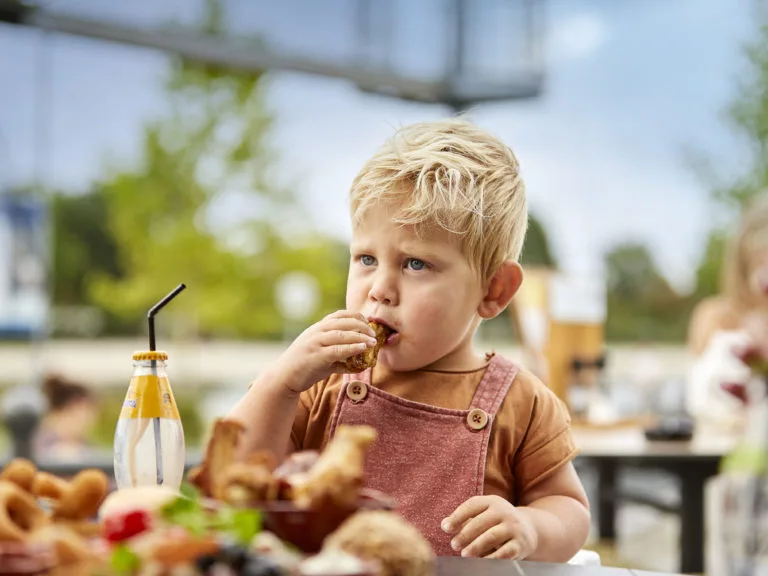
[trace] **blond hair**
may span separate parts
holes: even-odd
[[[768,250],[768,194],[763,193],[754,200],[744,211],[736,234],[730,243],[723,269],[723,288],[725,294],[736,308],[743,312],[759,305],[759,299],[750,285],[752,271],[750,262],[750,258],[759,250]]]
[[[456,235],[461,249],[470,263],[487,281],[506,259],[519,259],[528,223],[526,194],[518,162],[512,150],[497,138],[464,119],[454,118],[438,121],[418,123],[401,128],[367,161],[354,180],[350,192],[351,213],[354,222],[359,223],[368,209],[379,203],[395,203],[399,209],[395,222],[420,228],[436,225]]]

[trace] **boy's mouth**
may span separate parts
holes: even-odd
[[[382,338],[384,345],[389,345],[394,343],[399,336],[399,333],[382,319],[372,317],[367,320],[374,323],[380,327],[376,329],[377,335],[377,339]]]

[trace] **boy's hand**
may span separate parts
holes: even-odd
[[[452,547],[464,557],[483,557],[490,558],[523,559],[533,553],[537,546],[537,536],[535,528],[523,509],[519,509],[503,498],[496,496],[476,496],[463,503],[447,518],[441,524],[443,531],[454,536],[451,542]]]
[[[341,310],[331,314],[308,328],[298,336],[286,351],[279,358],[277,366],[287,387],[291,390],[298,393],[308,389],[315,383],[328,377],[331,373],[344,371],[344,361],[348,358],[376,345],[375,333],[361,314]]]

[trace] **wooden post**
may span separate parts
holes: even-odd
[[[525,278],[510,313],[523,346],[529,354],[540,354],[546,367],[541,371],[527,365],[567,404],[572,362],[576,358],[592,363],[604,354],[605,289],[599,280],[571,276],[544,268],[525,269]]]

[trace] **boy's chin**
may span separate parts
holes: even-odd
[[[405,358],[400,355],[393,349],[384,348],[379,354],[377,361],[377,365],[386,370],[393,372],[407,372],[417,370],[423,368],[425,364],[422,358]]]
[[[377,366],[392,372],[399,372],[413,370],[414,368],[410,367],[408,362],[397,354],[392,349],[388,349],[385,347],[379,353],[377,361]]]

